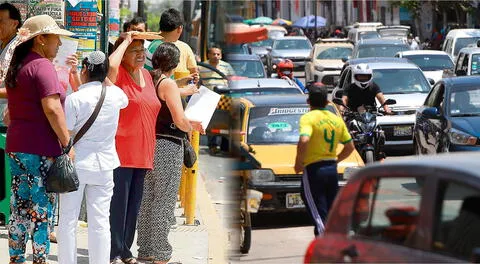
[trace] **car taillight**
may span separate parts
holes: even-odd
[[[307,250],[305,254],[304,261],[305,264],[309,264],[312,263],[312,258],[314,251],[314,250],[316,243],[317,240],[315,238],[310,244],[307,249]]]

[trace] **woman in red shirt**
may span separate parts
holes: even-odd
[[[161,105],[157,97],[152,79],[148,71],[143,68],[145,61],[145,50],[143,46],[143,40],[134,39],[135,32],[127,32],[118,39],[115,45],[116,49],[110,56],[110,67],[108,78],[125,92],[129,100],[128,106],[120,111],[120,118],[116,138],[116,147],[121,166],[114,170],[114,187],[110,210],[111,240],[110,260],[120,259],[125,263],[137,263],[130,250],[133,243],[136,227],[137,218],[143,194],[144,177],[147,171],[152,169],[155,143],[155,129],[156,119]]]

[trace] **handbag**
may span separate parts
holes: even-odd
[[[192,168],[195,163],[197,159],[197,157],[196,153],[193,148],[189,140],[188,140],[186,136],[182,141],[184,150],[184,160],[183,160],[185,167],[190,168]]]
[[[105,84],[102,84],[102,89],[100,97],[92,114],[76,135],[73,141],[71,139],[68,145],[63,150],[61,155],[55,158],[55,160],[48,170],[46,178],[46,191],[52,193],[66,193],[78,190],[79,184],[78,176],[75,169],[73,162],[68,155],[68,154],[75,143],[79,141],[81,137],[85,134],[94,122],[97,117],[105,98],[106,92],[106,88]]]

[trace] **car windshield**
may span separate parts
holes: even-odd
[[[352,52],[352,48],[348,47],[334,47],[330,48],[320,51],[318,55],[317,54],[317,59],[340,59],[345,58],[351,56]]]
[[[308,40],[304,39],[286,39],[282,40],[275,40],[273,49],[280,50],[292,50],[307,49],[311,49],[311,46]]]
[[[454,51],[454,55],[457,56],[460,50],[461,49],[466,47],[471,44],[474,44],[474,47],[476,47],[476,44],[479,39],[480,41],[480,37],[469,37],[467,38],[457,38],[455,42]]]
[[[247,142],[249,144],[272,144],[297,143],[299,138],[299,121],[301,116],[309,111],[309,107],[306,105],[301,106],[284,106],[262,107],[255,107],[251,109],[249,116]],[[326,108],[336,114],[333,106],[329,105]]]
[[[422,93],[428,93],[430,90],[430,86],[423,73],[418,69],[373,69],[373,80],[379,87],[383,94],[399,94]]]
[[[408,46],[406,45],[362,45],[358,47],[358,54],[357,58],[376,57],[394,57],[394,56],[397,52],[409,50]]]
[[[364,39],[377,39],[381,37],[377,32],[373,31],[368,31],[364,32],[359,32],[359,40]]]
[[[471,75],[479,75],[480,73],[480,54],[474,54],[472,55],[471,68]]]
[[[426,71],[431,71],[448,69],[453,70],[454,66],[454,65],[449,56],[445,54],[446,55],[437,55],[423,54],[421,55],[409,55],[405,56],[405,55],[402,57],[406,58],[411,61],[418,66],[421,70]]]
[[[453,117],[458,116],[456,117],[465,116],[480,116],[480,87],[476,86],[471,87],[467,87],[460,89],[457,88],[454,92],[451,93],[450,98],[450,115]]]
[[[227,61],[230,63],[234,70],[237,76],[242,76],[250,78],[266,78],[264,70],[264,67],[261,61],[241,61],[237,60],[239,61]]]
[[[250,46],[255,47],[272,47],[273,43],[273,40],[271,39],[266,39],[266,40],[250,43]]]
[[[243,96],[262,95],[269,95],[290,94],[303,94],[301,90],[296,88],[270,88],[266,89],[258,88],[253,88],[249,89],[234,89],[229,92],[229,95],[234,98],[245,97]]]

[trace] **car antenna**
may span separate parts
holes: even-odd
[[[260,88],[261,87],[260,82],[261,81],[257,80],[257,87]]]

